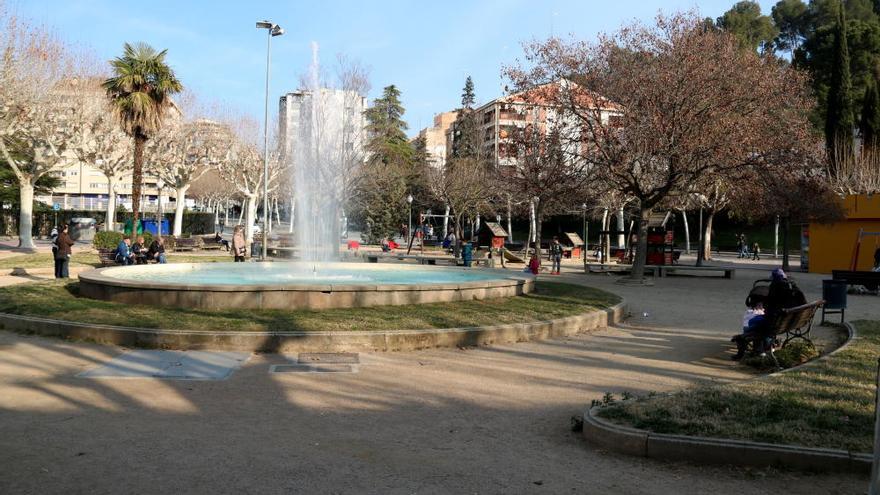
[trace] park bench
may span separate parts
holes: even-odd
[[[677,271],[694,272],[701,272],[705,273],[710,272],[716,272],[721,274],[724,279],[734,279],[736,268],[715,266],[699,266],[701,267],[684,265],[650,265],[651,267],[656,269],[657,274],[661,277],[669,276],[672,273]]]
[[[173,249],[175,251],[191,251],[202,248],[202,239],[199,237],[192,237],[188,238],[175,238]]]
[[[117,264],[115,259],[116,249],[99,248],[97,251],[99,260],[101,266],[111,266]]]
[[[224,247],[222,244],[215,241],[215,236],[201,236],[201,243],[202,241],[201,250],[220,250]]]
[[[880,286],[880,272],[861,271],[832,270],[832,278],[835,280],[845,281],[849,286],[862,286],[871,291],[877,291]]]
[[[815,313],[825,304],[825,300],[819,300],[791,308],[783,309],[781,314],[770,323],[774,331],[774,340],[782,339],[780,348],[784,347],[789,342],[795,339],[800,339],[809,343],[813,343],[809,337]],[[760,338],[757,334],[749,337],[739,334],[733,338],[745,338],[748,346],[754,351]],[[775,365],[779,367],[771,346],[770,354]]]

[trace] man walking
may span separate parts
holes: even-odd
[[[550,256],[552,264],[551,273],[554,274],[559,275],[561,272],[562,247],[558,239],[555,235],[550,246]]]

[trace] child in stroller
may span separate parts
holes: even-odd
[[[736,343],[738,347],[738,351],[731,359],[738,360],[742,358],[746,351],[749,341],[753,341],[756,348],[755,351],[763,353],[773,345],[773,338],[769,337],[755,341],[752,334],[758,331],[761,324],[764,320],[764,304],[769,294],[769,283],[772,281],[768,279],[762,279],[755,282],[745,302],[747,308],[742,319],[742,333],[731,338],[731,341]]]

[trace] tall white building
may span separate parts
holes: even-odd
[[[314,126],[322,136],[319,140],[329,145],[338,146],[338,151],[343,154],[342,159],[358,159],[362,162],[366,120],[364,115],[367,100],[356,92],[335,89],[321,88],[319,102],[313,101],[314,92],[306,90],[291,92],[280,97],[279,108],[279,147],[283,155],[289,159],[294,156],[296,145],[303,146],[301,125],[305,122],[312,122],[311,115],[315,110],[321,114],[315,116]]]

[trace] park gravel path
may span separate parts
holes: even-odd
[[[726,337],[736,329],[747,287],[764,273],[739,270],[735,280],[672,278],[660,280],[654,288],[615,285],[612,277],[569,274],[552,278],[602,287],[625,296],[635,317],[622,326],[568,339],[469,349],[438,349],[415,352],[362,354],[358,374],[268,374],[269,365],[286,362],[283,355],[255,355],[227,381],[97,380],[77,378],[75,374],[107,362],[124,350],[0,332],[0,493],[549,493],[610,493],[633,494],[682,493],[863,493],[868,479],[848,474],[819,475],[785,471],[691,466],[623,456],[597,450],[569,430],[569,419],[607,391],[668,391],[699,383],[746,379],[751,375],[729,361]],[[851,318],[871,316],[876,299],[851,298]],[[801,275],[801,284],[812,297],[820,290],[820,277]]]

